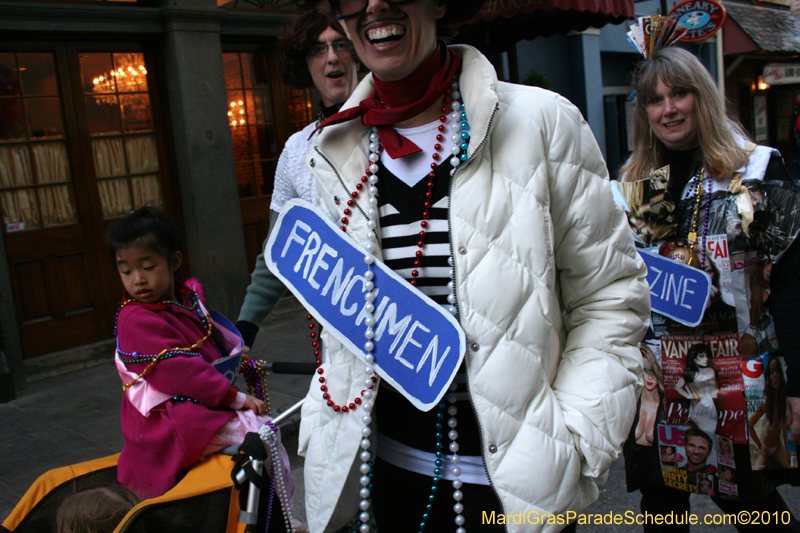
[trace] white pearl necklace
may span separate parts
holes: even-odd
[[[370,440],[372,417],[371,418],[373,392],[370,388],[373,384],[372,377],[374,373],[374,331],[375,319],[373,314],[375,310],[374,303],[377,296],[372,268],[376,259],[374,254],[378,248],[377,234],[378,202],[378,165],[381,149],[377,128],[373,128],[369,137],[369,171],[368,228],[365,247],[367,254],[364,259],[367,266],[364,276],[366,280],[365,307],[366,341],[364,346],[366,366],[363,370],[366,374],[363,409],[365,414],[362,418],[363,423],[360,458],[360,476],[359,533],[370,533],[370,490],[373,452],[369,451],[373,444]],[[450,440],[449,449],[452,454],[453,493],[456,529],[456,533],[465,533],[461,487],[459,446],[457,442],[457,412],[455,391],[457,386],[455,381],[451,384],[447,398],[448,403],[447,412],[450,416],[447,422],[449,429],[448,436]],[[450,126],[454,145],[450,161],[452,168],[450,175],[454,175],[457,167],[467,160],[466,145],[469,139],[469,128],[458,88],[458,82],[454,81],[451,86],[451,103]],[[448,301],[450,305],[449,310],[453,315],[457,314],[455,290],[454,284],[455,274],[452,256],[447,261],[451,265]]]
[[[293,533],[297,530],[293,527],[293,520],[289,494],[286,485],[283,473],[282,460],[278,448],[278,428],[270,422],[266,422],[259,430],[259,435],[261,439],[268,451],[271,463],[271,470],[269,474],[272,480],[274,486],[274,490],[278,497],[282,511],[282,515],[287,532]]]

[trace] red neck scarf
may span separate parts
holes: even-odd
[[[374,77],[375,90],[371,96],[364,100],[357,106],[335,114],[320,124],[317,129],[329,125],[343,123],[360,117],[363,124],[368,127],[377,127],[381,143],[386,151],[393,159],[421,151],[414,143],[397,133],[392,125],[415,117],[429,108],[440,98],[449,87],[460,67],[461,57],[447,48],[444,44],[440,43],[430,58],[408,77],[400,81],[386,82]]]

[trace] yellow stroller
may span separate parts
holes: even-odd
[[[264,496],[259,504],[259,491],[269,488],[267,475],[259,481],[258,476],[263,458],[239,455],[235,449],[227,449],[221,454],[213,455],[192,467],[176,486],[160,497],[145,500],[131,509],[116,528],[113,533],[241,533],[253,530],[265,531],[265,520],[270,519],[268,533],[286,532],[287,528],[281,518],[281,508],[277,498]],[[28,490],[0,527],[0,533],[55,533],[55,516],[62,502],[68,497],[83,490],[116,483],[118,454],[51,470],[39,477]],[[277,426],[298,411],[302,405],[302,400],[271,421]],[[308,373],[307,365],[283,364],[290,367],[282,371],[286,373]],[[271,370],[276,365],[263,365],[263,370]],[[243,489],[244,495],[240,495],[239,487]]]
[[[145,500],[133,508],[124,518],[115,531],[122,533],[161,531],[183,532],[232,533],[244,530],[245,525],[238,523],[239,506],[238,502],[239,494],[231,479],[231,458],[224,455],[215,455],[192,468],[178,484],[161,497]],[[79,491],[116,482],[116,470],[119,454],[48,471],[37,479],[0,527],[2,533],[53,533],[54,517],[64,499]]]

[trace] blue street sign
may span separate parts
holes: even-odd
[[[270,270],[287,285],[308,310],[341,342],[358,357],[365,360],[365,296],[367,280],[363,277],[369,266],[364,261],[366,253],[347,235],[318,213],[310,203],[293,199],[285,205],[269,238],[264,255]],[[371,266],[377,295],[374,301],[374,366],[378,375],[386,380],[420,410],[428,411],[440,401],[461,364],[465,351],[465,336],[457,321],[440,306],[424,295],[378,260]]]
[[[650,287],[651,305],[652,310],[690,327],[697,326],[701,322],[708,302],[711,289],[711,277],[701,270],[661,256],[655,249],[638,250],[648,269],[647,280]]]

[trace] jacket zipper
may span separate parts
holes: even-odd
[[[461,165],[456,168],[451,180],[450,179],[448,194],[449,198],[452,199],[453,182],[454,182],[459,170],[465,167],[473,160],[475,155],[485,143],[491,130],[494,118],[499,108],[499,104],[496,104],[493,112],[488,123],[486,134],[473,152],[473,156]],[[450,205],[451,201],[448,204],[448,232],[450,253],[451,257],[455,257],[453,245],[451,213]],[[456,281],[455,259],[453,262],[453,279],[454,289],[455,291]],[[459,311],[457,296],[455,299],[454,306],[457,312]]]
[[[332,163],[319,149],[315,144],[314,149],[328,164],[333,171],[337,178],[337,179],[347,195],[347,200],[351,199],[350,193],[344,181],[338,171],[336,167]],[[354,202],[357,208],[369,223],[370,219],[362,208],[358,202]]]
[[[456,171],[450,181],[449,190],[449,194],[450,200],[448,210],[448,227],[450,250],[451,257],[455,258],[452,234],[451,212],[453,183],[459,170],[467,166],[474,158],[486,141],[492,128],[493,121],[499,108],[499,104],[496,104],[489,121],[486,134],[473,152],[473,156],[461,165],[456,167]],[[479,431],[479,435],[481,450],[483,450],[483,446],[485,441],[483,431],[477,411],[471,395],[471,389],[469,381],[469,373],[465,371],[465,381],[468,399]],[[495,495],[497,501],[501,507],[501,511],[504,511],[502,500],[493,484],[489,483]],[[481,457],[483,466],[486,477],[491,481],[486,463],[485,455],[481,451]],[[454,296],[456,292],[456,276],[455,259],[453,262],[453,274]],[[459,308],[457,294],[453,305],[455,306],[458,315]],[[505,524],[503,530],[508,531]]]

